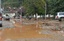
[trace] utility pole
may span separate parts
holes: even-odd
[[[46,17],[47,9],[47,4],[45,2],[45,19],[46,21]]]
[[[0,1],[0,13],[1,11],[1,0]]]
[[[0,1],[0,9],[1,7],[1,0]]]
[[[1,0],[0,1],[0,13],[2,13],[3,9],[1,7]]]
[[[45,0],[45,20],[46,20],[47,8],[47,1]]]

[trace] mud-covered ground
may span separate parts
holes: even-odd
[[[64,41],[64,24],[63,26],[64,22],[64,21],[60,22],[56,20],[22,20],[24,21],[17,19],[13,20],[12,18],[13,21],[12,22],[14,26],[15,27],[9,28],[7,28],[0,30],[0,41]]]

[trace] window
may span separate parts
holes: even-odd
[[[64,13],[59,13],[59,15],[64,15]]]

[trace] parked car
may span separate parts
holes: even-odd
[[[2,27],[2,14],[0,12],[0,27]]]
[[[4,20],[8,20],[9,22],[10,19],[9,14],[8,16],[7,14],[3,16]]]
[[[60,21],[64,20],[64,12],[58,12],[55,18],[56,19]]]

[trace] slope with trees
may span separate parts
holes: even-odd
[[[3,3],[3,6],[8,7],[6,6],[17,7],[23,6],[25,9],[26,16],[27,15],[29,15],[37,13],[40,15],[45,14],[45,4],[47,4],[47,8],[46,6],[47,10],[47,14],[56,14],[58,12],[63,12],[64,10],[64,0],[6,0],[8,1],[2,0],[3,1],[2,5]]]

